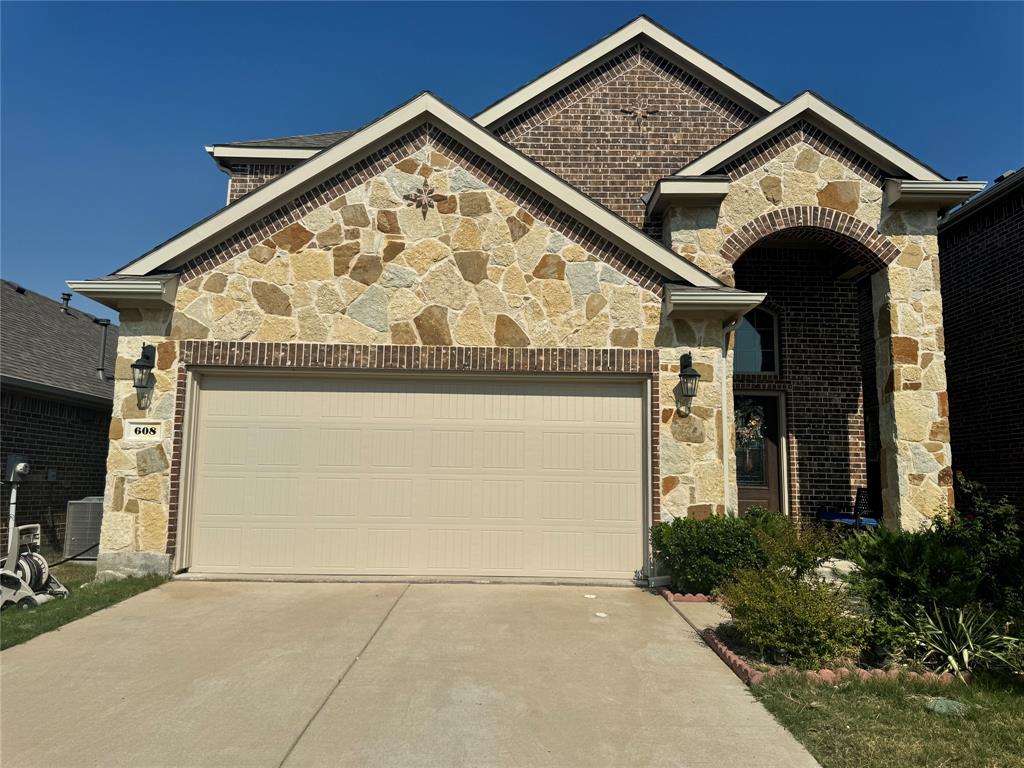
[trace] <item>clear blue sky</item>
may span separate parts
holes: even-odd
[[[1023,3],[543,3],[380,3],[68,4],[2,3],[2,229],[0,273],[32,289],[56,297],[67,279],[102,276],[223,205],[227,180],[202,149],[206,143],[355,128],[427,89],[469,115],[476,112],[643,12],[783,101],[805,89],[814,90],[949,177],[964,175],[987,180],[1024,162],[1024,55],[1021,51]]]

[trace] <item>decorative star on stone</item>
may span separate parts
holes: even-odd
[[[435,194],[434,188],[428,185],[427,181],[424,179],[422,187],[415,192],[404,196],[404,198],[409,204],[421,210],[424,220],[427,215],[428,209],[435,207],[436,203],[444,200],[446,196]]]
[[[653,115],[659,113],[659,109],[649,107],[649,99],[638,97],[632,106],[620,108],[620,111],[634,121],[636,126],[640,131],[644,131],[644,121]]]

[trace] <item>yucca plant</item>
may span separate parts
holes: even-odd
[[[996,614],[985,612],[977,608],[945,608],[934,604],[931,609],[921,608],[913,622],[905,622],[923,662],[941,672],[952,672],[962,679],[965,673],[978,670],[1005,671],[1022,674],[1021,649],[1022,639],[1010,634],[1008,625],[1001,624]]]

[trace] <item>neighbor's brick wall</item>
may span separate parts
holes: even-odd
[[[103,495],[110,416],[109,405],[99,409],[70,404],[5,387],[0,396],[0,466],[5,466],[8,453],[19,453],[27,456],[32,470],[27,480],[20,484],[17,502],[17,525],[37,523],[42,526],[42,545],[47,548],[62,549],[64,540],[67,501],[85,497]],[[11,486],[4,482],[0,494],[4,502],[0,525],[3,531],[3,551],[6,552],[7,507]],[[47,480],[50,470],[56,470],[56,480]]]
[[[228,193],[228,202],[232,203],[294,168],[297,163],[235,163],[230,166],[230,173]]]
[[[753,115],[721,96],[650,49],[637,44],[508,121],[493,128],[496,135],[638,227],[644,225],[644,204],[640,197],[650,191],[655,181],[674,172],[755,121]],[[644,104],[651,114],[638,125],[635,119],[621,110]]]
[[[1002,198],[939,230],[950,422],[954,469],[971,480],[985,483],[992,496],[1007,495],[1019,506],[1024,506],[1024,328],[1019,317],[1024,295],[1024,184],[1018,180],[1016,188]]]
[[[836,508],[852,507],[856,488],[867,484],[861,361],[861,317],[858,284],[834,279],[837,271],[842,271],[841,256],[813,248],[758,247],[745,254],[735,266],[738,289],[767,292],[766,306],[777,312],[781,339],[779,376],[734,373],[734,387],[738,390],[785,391],[788,434],[790,510],[799,515],[812,516],[821,504]]]

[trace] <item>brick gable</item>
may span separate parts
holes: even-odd
[[[644,45],[634,45],[493,129],[495,134],[636,226],[644,225],[644,204],[641,199],[657,179],[671,174],[755,121],[755,117]],[[639,124],[624,111],[644,102],[651,114]]]

